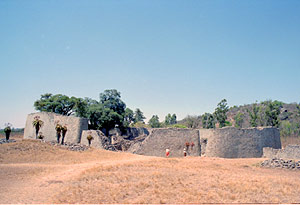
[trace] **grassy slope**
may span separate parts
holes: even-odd
[[[256,165],[264,159],[226,159],[193,157],[169,159],[134,155],[126,153],[119,153],[92,149],[82,153],[69,151],[31,140],[20,140],[16,143],[0,145],[0,180],[1,184],[0,195],[0,203],[205,203],[291,203],[300,202],[299,192],[300,188],[300,172],[295,171],[261,168]]]

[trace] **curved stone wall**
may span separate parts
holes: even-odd
[[[40,118],[44,123],[40,130],[44,136],[44,140],[47,141],[51,141],[55,140],[56,142],[56,137],[55,122],[58,121],[62,126],[66,125],[68,129],[64,141],[67,142],[75,143],[79,143],[81,139],[82,130],[87,130],[88,128],[88,120],[84,118],[75,117],[71,116],[65,116],[53,113],[43,112],[39,112],[37,113],[33,113],[28,115],[27,118],[24,133],[24,138],[27,139],[35,139],[36,137],[35,133],[35,129],[32,124],[33,120],[34,122],[34,117],[39,116]]]
[[[68,129],[64,142],[80,143],[88,145],[87,137],[90,133],[94,139],[91,144],[91,146],[103,149],[121,150],[117,147],[126,147],[122,150],[137,154],[164,157],[166,149],[170,149],[170,157],[183,157],[183,151],[186,146],[186,142],[195,145],[187,147],[187,156],[200,156],[230,158],[240,158],[263,157],[263,147],[270,147],[276,149],[281,149],[280,134],[278,129],[269,127],[258,128],[240,129],[232,127],[228,127],[219,129],[199,129],[165,128],[148,129],[144,128],[128,128],[126,135],[122,136],[115,130],[110,131],[111,136],[107,137],[101,131],[93,130],[88,131],[88,121],[87,119],[70,116],[64,116],[53,113],[41,112],[28,114],[24,134],[24,138],[35,139],[35,130],[32,124],[35,116],[39,116],[44,123],[43,127],[39,131],[43,133],[45,141],[49,141],[56,140],[55,122],[58,121],[62,125],[66,125]],[[112,142],[115,137],[118,143]]]
[[[232,127],[225,127],[227,128],[215,129],[200,129],[200,133],[201,149],[202,155],[209,157],[235,158],[249,158],[262,157],[264,147],[271,147],[276,149],[281,148],[280,134],[278,129],[269,127],[259,128],[240,129]]]

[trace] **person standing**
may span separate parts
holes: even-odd
[[[168,158],[170,154],[170,150],[168,149],[166,149],[166,157]]]

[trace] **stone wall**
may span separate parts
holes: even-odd
[[[202,129],[198,130],[194,129],[166,128],[147,129],[145,128],[129,128],[123,136],[120,130],[116,129],[109,131],[109,136],[105,136],[104,133],[98,130],[88,130],[88,121],[87,119],[70,116],[64,116],[52,113],[43,112],[28,114],[24,134],[24,138],[31,139],[35,139],[35,130],[32,124],[35,116],[39,116],[44,123],[40,130],[43,133],[45,141],[56,141],[55,121],[59,121],[60,125],[66,125],[68,129],[65,139],[65,142],[88,144],[87,136],[90,134],[94,138],[91,143],[91,147],[96,147],[102,149],[126,151],[137,154],[164,157],[166,149],[170,149],[170,157],[182,157],[184,148],[186,148],[186,142],[195,145],[188,147],[187,154],[191,156],[200,156],[230,158],[241,158],[262,157],[264,147],[270,147],[276,149],[281,149],[280,134],[278,129],[269,127],[259,128],[240,129],[232,127],[228,127],[219,129]],[[266,149],[266,153],[277,153],[282,152]],[[295,151],[290,151],[294,153],[300,153]]]
[[[275,158],[292,159],[300,159],[300,146],[298,145],[289,145],[284,148],[286,149],[276,149],[269,147],[267,147],[263,148],[263,157],[270,158],[270,159]]]
[[[75,117],[71,116],[65,116],[53,113],[43,112],[39,112],[37,113],[33,113],[28,115],[27,118],[24,133],[24,138],[27,139],[35,139],[36,137],[35,133],[35,129],[32,124],[33,120],[34,122],[34,117],[39,116],[40,118],[44,123],[40,130],[40,132],[42,132],[45,141],[52,141],[56,140],[56,137],[55,122],[59,120],[59,124],[67,126],[68,130],[65,137],[65,142],[78,143],[80,142],[81,138],[82,131],[88,129],[88,120],[84,118]]]
[[[84,145],[89,145],[88,141],[87,136],[90,135],[93,137],[93,140],[91,140],[91,145],[89,146],[102,149],[106,149],[107,145],[109,145],[111,143],[109,137],[105,136],[103,132],[99,130],[83,130],[82,133],[81,141],[80,143]]]
[[[170,149],[170,157],[183,157],[183,150],[186,146],[186,142],[195,143],[193,147],[189,146],[188,153],[188,155],[195,156],[200,156],[200,151],[201,153],[200,146],[199,135],[199,131],[194,129],[190,129],[168,128],[159,128],[155,129],[149,129],[149,136],[142,142],[136,143],[127,151],[137,154],[152,156],[164,157],[166,149]]]
[[[281,148],[280,134],[278,129],[269,127],[260,128],[256,128],[240,129],[232,127],[225,127],[227,128],[215,129],[200,129],[200,138],[202,151],[202,155],[209,157],[235,158],[243,158],[262,157],[264,147]]]

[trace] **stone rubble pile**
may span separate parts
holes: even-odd
[[[2,139],[0,139],[0,144],[11,143],[15,142],[17,141],[13,139],[9,139],[8,141],[4,138]]]
[[[89,149],[89,147],[85,145],[75,143],[65,142],[63,145],[59,144],[55,141],[49,141],[51,142],[46,142],[51,145],[56,146],[72,151],[85,151]]]
[[[274,158],[272,159],[266,160],[261,163],[262,168],[263,167],[276,168],[281,168],[293,170],[300,170],[300,161],[291,160],[287,160],[279,158]]]

